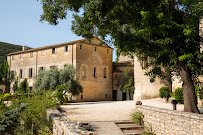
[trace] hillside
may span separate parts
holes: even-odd
[[[6,62],[6,54],[13,52],[19,51],[22,50],[22,46],[18,45],[11,44],[3,42],[0,42],[0,64],[2,64],[5,60]]]

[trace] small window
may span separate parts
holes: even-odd
[[[32,78],[33,76],[33,69],[31,68],[29,68],[29,78]]]
[[[56,68],[56,66],[50,66],[50,69],[52,69]]]
[[[106,78],[106,74],[107,70],[108,69],[104,68],[104,78]]]
[[[109,95],[105,94],[105,98],[108,98],[108,96]]]
[[[33,52],[30,52],[30,58],[33,58]]]
[[[39,69],[39,73],[40,72],[44,70],[44,67],[40,67]]]
[[[82,78],[86,78],[86,70],[84,66],[82,68]]]
[[[16,59],[15,58],[14,54],[13,56],[12,54],[12,60]]]
[[[15,73],[14,71],[13,71],[11,71],[11,77],[13,75],[14,77]]]
[[[29,87],[29,92],[31,93],[33,89],[33,87]]]
[[[94,68],[94,78],[96,78],[96,68]]]
[[[118,76],[119,75],[115,74],[115,78],[118,78]]]
[[[82,45],[80,45],[80,49],[82,49]]]
[[[44,56],[44,50],[41,50],[41,56]]]
[[[109,49],[107,49],[107,55],[109,53]]]
[[[69,46],[65,46],[64,48],[64,52],[69,52],[70,50],[69,51]]]
[[[81,100],[83,100],[83,95],[81,95]]]
[[[22,58],[22,53],[20,53],[19,56],[19,58]]]
[[[96,51],[96,46],[95,48],[95,53]]]
[[[22,71],[23,73],[22,69],[20,69],[19,78],[22,79]]]
[[[56,54],[56,48],[52,48],[52,54]]]

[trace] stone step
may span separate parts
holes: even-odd
[[[144,130],[133,130],[125,129],[123,130],[122,130],[125,135],[141,135],[143,131]]]
[[[138,135],[142,134],[143,130],[144,130],[144,126],[142,126],[138,124],[136,124],[131,121],[123,121],[119,122],[115,122],[118,127],[122,130],[125,135]]]

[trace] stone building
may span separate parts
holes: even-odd
[[[159,97],[159,89],[164,86],[169,86],[167,87],[171,88],[171,83],[169,82],[170,78],[170,74],[166,73],[163,75],[166,76],[166,80],[165,78],[164,80],[158,77],[155,78],[155,82],[151,83],[150,80],[149,76],[144,75],[150,68],[151,67],[147,67],[148,62],[149,58],[143,61],[144,60],[139,60],[135,55],[134,60],[134,75],[135,81],[134,79],[135,86],[134,97],[133,99],[137,101],[138,100],[154,98]],[[166,71],[164,70],[166,69],[162,68],[163,71]]]
[[[23,50],[18,52],[11,53],[7,55],[7,60],[9,64],[11,72],[12,70],[21,82],[24,78],[28,78],[29,86],[30,90],[33,90],[34,78],[40,71],[44,70],[48,70],[56,67],[60,69],[63,68],[67,64],[72,64],[76,69],[76,77],[82,86],[83,88],[83,93],[75,97],[75,101],[97,101],[112,100],[112,51],[113,49],[96,37],[95,37],[89,41],[87,39],[83,39],[54,45],[31,49],[23,48]]]
[[[129,98],[129,94],[124,92],[123,92],[121,87],[124,80],[125,74],[126,69],[129,68],[130,72],[132,72],[133,75],[134,73],[134,59],[129,57],[130,56],[122,56],[122,55],[118,57],[118,62],[113,64],[113,97],[112,97],[114,101],[118,101],[127,100],[133,99],[133,93],[130,93],[131,98]]]

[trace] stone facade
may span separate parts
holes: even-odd
[[[137,109],[143,113],[144,117],[144,122],[145,126],[149,127],[156,135],[198,135],[202,135],[203,133],[203,116],[202,114],[198,114],[186,112],[182,112],[174,110],[168,110],[166,109],[153,107],[149,106],[145,106],[141,105],[142,106],[136,106]]]
[[[128,67],[130,71],[134,74],[134,62],[133,58],[131,58],[128,56],[122,56],[122,55],[118,57],[118,62],[113,64],[113,100],[115,100],[119,101],[133,99],[133,93],[131,93],[131,98],[129,98],[129,94],[127,93],[123,93],[121,89],[122,83],[123,83],[126,69]]]
[[[138,101],[136,100],[146,99],[159,97],[159,89],[163,86],[169,86],[170,89],[171,87],[171,83],[169,82],[170,78],[170,75],[168,74],[164,74],[168,77],[167,78],[163,80],[163,79],[157,77],[155,78],[155,82],[151,83],[150,80],[149,76],[144,75],[149,69],[151,67],[147,68],[146,64],[148,59],[145,61],[143,61],[139,60],[135,55],[134,60],[134,71],[135,85],[134,100]]]
[[[67,64],[72,64],[76,69],[76,77],[83,87],[83,91],[84,92],[72,99],[76,101],[92,101],[111,100],[112,98],[112,48],[111,48],[96,37],[95,37],[89,41],[84,39],[63,43],[54,45],[31,49],[21,51],[8,54],[7,58],[11,71],[15,72],[15,75],[19,77],[20,83],[24,78],[28,78],[30,90],[33,90],[34,78],[41,70],[48,70],[54,67],[61,69]]]

